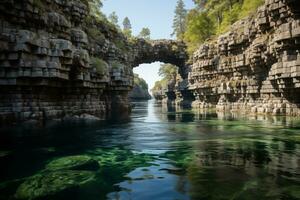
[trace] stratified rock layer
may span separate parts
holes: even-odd
[[[179,65],[186,61],[185,45],[181,42],[164,40],[148,41],[137,39],[130,41],[111,24],[105,20],[97,19],[90,11],[88,1],[84,0],[57,0],[53,1],[47,0],[1,0],[0,5],[0,123],[24,121],[33,119],[38,120],[44,120],[86,115],[92,115],[100,118],[104,118],[116,109],[120,112],[128,112],[130,108],[127,96],[133,85],[133,75],[132,68],[141,63],[160,61],[170,62]]]
[[[215,107],[219,110],[223,111],[227,109],[256,113],[286,114],[291,115],[300,115],[300,33],[299,2],[295,0],[266,0],[265,5],[260,8],[254,16],[237,22],[231,27],[231,31],[221,36],[216,40],[212,41],[201,46],[194,54],[192,69],[189,75],[189,88],[194,94],[196,99],[193,103],[194,107],[200,108]]]

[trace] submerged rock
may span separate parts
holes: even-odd
[[[88,121],[100,121],[101,119],[100,118],[93,115],[87,114],[83,114],[79,116],[80,119]]]
[[[16,192],[15,197],[17,199],[28,199],[32,200],[43,199],[51,199],[55,200],[60,199],[67,199],[71,198],[75,196],[77,191],[82,187],[87,185],[95,181],[95,173],[88,171],[81,171],[63,170],[65,171],[49,172],[43,173],[35,175],[29,178],[19,186]]]
[[[69,156],[56,159],[50,162],[46,167],[46,169],[51,171],[58,170],[62,170],[60,169],[67,170],[97,170],[99,167],[99,163],[91,157],[83,155],[80,155],[76,156]]]
[[[99,121],[102,119],[93,115],[87,114],[83,114],[81,115],[68,115],[63,118],[64,121],[77,122],[81,121],[90,122]]]

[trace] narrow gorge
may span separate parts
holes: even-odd
[[[21,1],[5,0],[0,3],[1,16],[0,59],[1,57],[0,72],[1,95],[0,102],[0,118],[2,123],[35,119],[42,120],[76,116],[80,116],[86,114],[104,118],[114,109],[128,112],[130,108],[127,95],[133,86],[133,74],[132,69],[140,64],[160,61],[173,64],[179,67],[180,77],[169,84],[167,88],[155,92],[155,98],[181,106],[191,104],[194,108],[201,109],[214,107],[218,110],[237,110],[253,113],[261,113],[295,115],[299,115],[300,62],[299,49],[300,26],[299,7],[296,1],[289,0],[283,1],[268,0],[254,15],[237,22],[232,26],[231,31],[202,45],[194,54],[192,58],[188,59],[185,45],[180,42],[164,40],[156,41],[148,41],[140,39],[129,40],[113,26],[102,21],[98,21],[92,17],[87,4],[83,1],[41,1],[25,0]]]
[[[102,0],[0,0],[0,200],[213,200],[300,200],[300,0]],[[123,25],[118,20],[118,16],[124,18]],[[171,28],[175,32],[170,36]],[[132,27],[129,18],[134,22]]]
[[[133,88],[133,74],[132,69],[142,63],[158,61],[169,62],[183,67],[187,56],[185,52],[185,45],[180,42],[164,40],[148,41],[137,39],[130,41],[115,27],[106,21],[97,20],[89,10],[87,2],[78,0],[70,1],[59,0],[55,1],[38,1],[30,0],[14,1],[6,0],[0,2],[1,19],[0,58],[0,119],[1,123],[31,120],[48,120],[53,119],[92,116],[105,118],[113,112],[130,112],[130,106],[128,100],[128,92]]]
[[[300,47],[299,43],[300,35],[299,2],[290,0],[283,1],[277,0],[267,0],[264,6],[260,7],[254,15],[239,21],[232,25],[231,31],[224,34],[202,45],[193,55],[190,66],[187,65],[188,77],[176,80],[162,91],[158,91],[157,98],[171,103],[180,105],[183,94],[188,90],[196,98],[192,102],[192,107],[199,109],[215,108],[219,111],[236,111],[255,114],[294,115],[300,116],[300,56],[299,51]]]

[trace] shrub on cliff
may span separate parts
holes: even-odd
[[[158,74],[162,77],[162,79],[158,81],[156,81],[154,87],[151,89],[152,93],[162,90],[167,87],[170,81],[175,80],[178,73],[178,71],[177,67],[171,64],[162,64],[160,67]]]
[[[125,68],[125,65],[117,61],[114,61],[110,62],[110,65],[113,70],[121,70]]]
[[[134,74],[134,84],[145,90],[148,90],[148,85],[144,79],[139,77],[139,75],[138,74]]]
[[[93,57],[91,59],[91,65],[94,69],[95,67],[96,72],[101,75],[104,75],[108,73],[109,71],[109,65],[103,60],[99,58]]]

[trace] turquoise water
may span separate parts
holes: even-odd
[[[185,110],[180,111],[170,108],[162,108],[152,101],[147,102],[136,102],[132,115],[125,118],[116,118],[101,122],[85,122],[67,123],[51,122],[45,126],[35,127],[29,124],[17,127],[1,129],[1,138],[0,161],[1,167],[0,178],[0,199],[82,199],[86,200],[117,199],[129,199],[146,200],[159,199],[163,200],[240,199],[286,199],[291,200],[300,198],[300,119],[288,117],[236,116],[230,114],[207,112],[207,113]]]

